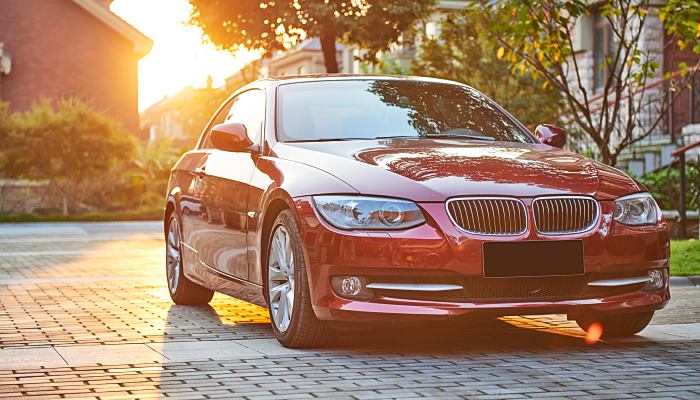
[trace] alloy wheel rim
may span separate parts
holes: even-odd
[[[181,265],[181,258],[179,228],[177,220],[173,218],[169,226],[167,240],[166,259],[167,279],[170,292],[174,294],[178,288]]]
[[[294,275],[295,271],[294,258],[290,236],[286,229],[282,226],[278,226],[273,233],[269,251],[268,264],[268,291],[271,317],[275,326],[279,332],[284,332],[290,327],[294,303]]]

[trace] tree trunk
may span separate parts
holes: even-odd
[[[327,73],[339,73],[339,68],[337,60],[336,41],[336,35],[333,29],[322,32],[320,36],[320,41]]]
[[[63,193],[61,193],[62,203],[62,215],[67,216],[69,213],[68,204],[68,200],[67,196]]]
[[[605,164],[614,167],[616,166],[617,159],[616,155],[612,154],[607,145],[599,145],[600,155],[601,159],[600,161]]]

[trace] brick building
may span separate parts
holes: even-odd
[[[12,111],[24,111],[40,98],[57,99],[70,96],[76,96],[89,101],[98,109],[122,122],[133,133],[139,132],[138,95],[138,61],[151,50],[151,40],[109,10],[110,0],[0,0],[0,101],[9,102]]]

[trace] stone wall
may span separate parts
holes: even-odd
[[[49,203],[45,195],[47,182],[43,181],[15,180],[5,179],[0,179],[0,213],[28,213],[45,210],[53,207]]]

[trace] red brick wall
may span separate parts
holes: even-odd
[[[0,42],[4,42],[5,48],[12,56],[12,70],[10,74],[2,77],[2,101],[10,102],[11,109],[17,111],[26,110],[41,97],[52,99],[75,95],[91,101],[96,108],[119,120],[134,133],[138,133],[137,82],[137,57],[132,43],[70,0],[0,0]]]
[[[675,137],[680,135],[683,127],[689,124],[700,122],[700,109],[694,106],[698,103],[696,94],[694,99],[689,89],[683,89],[677,98],[672,107],[671,113],[665,121],[666,127],[666,134],[672,133]],[[668,44],[664,49],[663,69],[664,74],[668,72],[673,73],[678,71],[680,62],[686,62],[689,67],[694,66],[698,61],[699,56],[693,52],[690,45],[682,51],[675,43],[677,40],[664,33],[664,43]],[[695,93],[700,92],[700,88],[696,85],[700,84],[699,80],[696,77],[693,89]],[[691,107],[691,101],[696,104]]]

